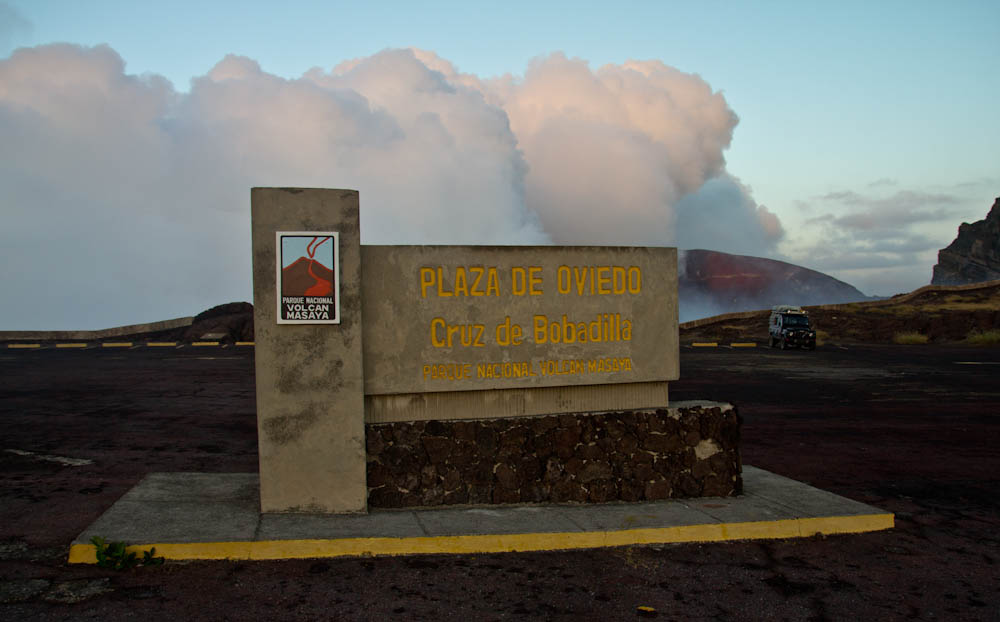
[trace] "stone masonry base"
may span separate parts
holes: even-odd
[[[662,409],[591,414],[575,414],[495,419],[379,423],[366,425],[368,504],[372,508],[420,507],[454,504],[488,504],[560,502],[592,503],[653,500],[669,498],[736,495],[742,491],[741,464],[739,449],[741,418],[731,404],[693,402]]]

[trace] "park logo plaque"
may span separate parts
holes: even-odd
[[[277,324],[340,324],[339,283],[339,232],[328,231],[308,232],[280,232],[276,233],[277,283]]]

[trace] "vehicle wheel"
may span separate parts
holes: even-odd
[[[787,343],[786,341],[784,338],[780,339],[778,345],[779,349],[783,350],[787,349]]]
[[[769,347],[773,349],[776,345],[776,341],[774,337],[773,336],[769,336]]]

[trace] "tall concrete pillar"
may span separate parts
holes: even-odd
[[[345,513],[367,511],[362,347],[359,194],[352,190],[280,188],[253,188],[251,192],[253,259],[256,384],[259,447],[261,511]],[[288,232],[309,241],[312,233],[318,234],[301,259],[306,271],[299,273],[297,283],[316,281],[310,298],[283,308],[278,282],[283,278],[281,232]],[[339,269],[314,258],[316,248],[339,261]],[[288,263],[298,251],[286,245],[284,261]],[[288,266],[285,275],[287,297],[292,268]],[[330,243],[337,244],[336,254],[329,255]],[[332,284],[334,296],[324,295]]]

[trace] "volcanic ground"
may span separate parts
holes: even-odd
[[[257,468],[253,351],[252,347],[4,350],[0,357],[0,619],[317,619],[372,620],[631,619],[646,605],[662,620],[996,619],[1000,606],[1000,450],[1000,348],[957,345],[827,345],[812,352],[746,348],[681,349],[681,380],[671,384],[671,399],[719,399],[736,404],[744,419],[742,461],[896,513],[896,527],[890,531],[805,539],[638,547],[567,552],[252,562],[236,561],[173,562],[121,572],[65,563],[69,542],[147,473],[168,471],[249,472]]]

